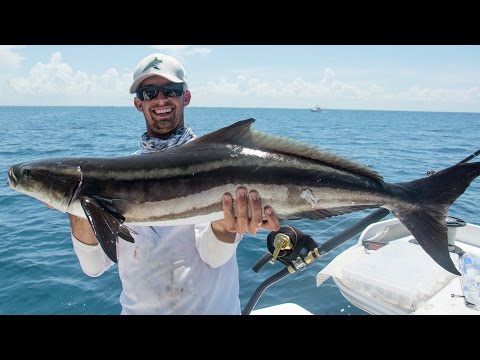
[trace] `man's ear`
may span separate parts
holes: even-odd
[[[134,105],[140,113],[141,112],[143,111],[142,103],[140,99],[136,97],[135,97],[134,101]]]
[[[185,94],[184,95],[184,106],[190,105],[189,104],[191,100],[191,94],[189,90],[186,90]]]

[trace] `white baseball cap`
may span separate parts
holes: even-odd
[[[159,53],[154,53],[144,58],[137,66],[133,74],[133,82],[130,88],[130,94],[135,94],[139,86],[145,79],[151,76],[157,75],[176,83],[185,83],[187,86],[186,77],[186,73],[184,68],[178,60],[171,56]]]

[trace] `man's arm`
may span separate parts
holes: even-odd
[[[100,276],[114,264],[106,255],[100,245],[87,219],[85,219],[69,214],[73,246],[83,272],[89,276],[94,277]]]
[[[95,236],[95,235],[91,226],[87,219],[82,218],[69,214],[68,213],[71,228],[73,236],[78,240],[83,243],[89,245],[98,245],[99,243]]]

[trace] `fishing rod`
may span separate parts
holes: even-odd
[[[480,149],[479,149],[456,164],[456,165],[469,162],[469,161],[473,159],[477,156],[480,155]],[[430,176],[437,172],[434,170],[429,170],[431,171],[428,171],[427,170],[426,175]]]
[[[267,245],[269,252],[263,255],[252,268],[255,272],[259,272],[267,262],[274,263],[277,259],[281,262],[286,265],[286,267],[262,282],[257,288],[242,312],[242,315],[249,315],[257,303],[260,297],[266,289],[286,276],[299,270],[303,270],[315,260],[329,252],[364,230],[370,225],[386,217],[391,212],[387,209],[383,208],[379,208],[358,222],[328,240],[319,247],[312,237],[291,226],[287,226],[281,227],[278,231],[270,233],[267,237]],[[456,165],[468,162],[480,154],[480,149],[479,149],[456,164]],[[426,174],[431,175],[435,173],[434,171]]]
[[[480,149],[478,150],[461,161],[460,160],[459,164],[461,163],[465,163],[473,159],[477,156],[480,155]]]

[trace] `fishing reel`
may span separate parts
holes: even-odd
[[[266,289],[286,276],[299,270],[303,270],[315,260],[326,254],[333,249],[364,230],[369,225],[380,220],[390,213],[388,209],[380,208],[357,223],[326,241],[319,247],[311,236],[291,226],[282,226],[278,231],[272,232],[267,236],[267,247],[269,252],[262,256],[252,268],[255,272],[259,272],[267,262],[274,264],[277,260],[285,265],[285,268],[274,274],[260,284],[242,311],[242,315],[248,315],[252,311],[260,297]]]
[[[268,251],[252,268],[255,272],[259,272],[267,262],[274,264],[277,260],[285,265],[289,273],[293,273],[300,270],[304,270],[308,265],[321,256],[317,243],[313,240],[311,236],[291,226],[283,226],[277,231],[270,232],[267,238],[267,245]]]
[[[249,315],[263,292],[269,287],[286,276],[299,270],[303,270],[316,259],[320,257],[322,253],[318,248],[317,243],[307,234],[291,226],[282,226],[278,231],[270,232],[267,238],[267,247],[269,252],[264,255],[252,268],[255,272],[259,272],[267,262],[274,264],[277,260],[284,264],[284,268],[264,281],[258,287],[243,310],[241,315]]]

